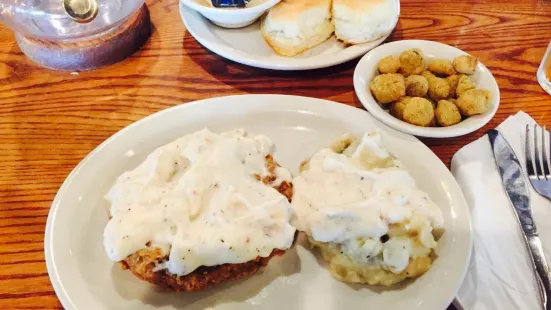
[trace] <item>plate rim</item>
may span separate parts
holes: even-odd
[[[279,97],[278,103],[287,100],[310,100],[309,106],[317,105],[332,106],[336,109],[348,110],[352,113],[365,113],[366,117],[372,118],[375,126],[386,126],[382,124],[377,124],[377,120],[365,111],[352,106],[329,100],[302,96],[271,94],[248,94],[243,95],[218,96],[184,103],[161,110],[131,123],[109,137],[90,152],[76,165],[63,182],[55,196],[50,208],[45,226],[44,241],[44,247],[45,259],[48,275],[57,297],[65,309],[78,309],[72,301],[72,297],[67,293],[59,275],[53,254],[53,230],[57,212],[65,194],[78,173],[98,153],[109,144],[114,142],[118,137],[135,128],[155,118],[159,118],[180,109],[184,110],[207,104],[211,101],[231,101],[236,98],[251,97],[260,100],[267,97]],[[389,127],[388,129],[402,135],[416,143],[423,146],[429,151],[435,162],[447,176],[458,195],[456,204],[464,206],[466,225],[468,229],[468,246],[465,260],[460,275],[462,280],[453,285],[454,295],[458,292],[465,278],[472,255],[472,250],[474,239],[472,227],[472,220],[467,202],[461,188],[450,171],[431,149],[414,136],[401,132]],[[307,113],[317,113],[307,109],[292,108],[291,111]],[[451,304],[456,296],[450,296],[446,304]],[[253,111],[262,111],[254,108]],[[290,109],[281,109],[285,111]]]
[[[398,24],[401,11],[401,0],[395,0],[398,4],[398,18],[394,26],[392,31],[388,34],[374,41],[358,45],[352,47],[358,47],[358,51],[346,57],[323,57],[323,62],[314,62],[304,61],[309,58],[287,58],[291,61],[281,64],[269,59],[264,60],[260,57],[243,57],[242,51],[206,39],[197,33],[194,26],[190,27],[190,23],[185,14],[196,14],[207,23],[211,23],[207,19],[198,12],[193,10],[188,7],[181,1],[179,3],[179,13],[187,31],[191,34],[193,38],[206,48],[219,56],[241,64],[263,69],[286,71],[297,71],[319,69],[335,66],[361,57],[371,50],[381,45],[394,31]],[[231,31],[236,29],[227,29]],[[363,44],[366,47],[361,48]]]
[[[422,127],[408,124],[393,117],[386,112],[374,107],[372,100],[367,96],[368,92],[361,81],[361,74],[360,69],[368,60],[367,58],[374,53],[380,48],[388,47],[388,45],[429,44],[434,44],[449,48],[462,54],[468,54],[468,53],[456,47],[437,41],[411,39],[413,40],[402,40],[390,42],[377,46],[366,53],[360,60],[354,69],[353,82],[356,95],[363,107],[371,113],[374,117],[388,126],[405,133],[420,137],[437,138],[451,138],[466,135],[476,131],[488,124],[493,118],[499,109],[501,96],[499,86],[491,71],[480,61],[478,63],[491,77],[490,82],[496,91],[495,95],[496,103],[490,112],[485,115],[479,122],[470,127],[465,128],[443,127]]]

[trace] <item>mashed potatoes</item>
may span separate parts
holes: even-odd
[[[437,246],[432,230],[443,227],[443,219],[440,210],[430,199],[427,194],[417,188],[413,179],[395,158],[382,147],[381,137],[378,132],[363,135],[362,139],[349,135],[344,136],[330,149],[324,149],[315,154],[308,163],[302,166],[300,175],[294,178],[294,193],[292,203],[295,212],[293,223],[298,230],[306,233],[312,245],[320,249],[322,255],[329,264],[332,275],[338,280],[356,283],[367,283],[373,285],[392,285],[405,279],[421,275],[431,267],[433,249]]]

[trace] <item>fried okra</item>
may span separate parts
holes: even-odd
[[[437,105],[435,112],[436,121],[439,126],[445,127],[457,124],[461,121],[461,115],[456,105],[450,101],[446,100],[440,100]]]
[[[377,102],[382,104],[386,104],[397,100],[404,96],[405,96],[405,83],[403,75],[390,73],[388,74],[382,74],[375,77],[370,84],[370,89]]]
[[[450,85],[450,97],[455,97],[458,84],[459,84],[460,75],[451,75],[445,78],[446,82]]]
[[[429,79],[428,80],[429,86],[428,93],[430,98],[436,101],[442,100],[443,99],[447,99],[450,95],[450,85],[442,78],[437,77],[433,77]]]
[[[446,59],[437,59],[430,62],[427,68],[428,70],[436,75],[443,76],[448,76],[453,75],[457,73],[453,66],[452,62],[450,60]]]
[[[417,75],[421,73],[425,68],[424,57],[419,49],[411,49],[405,51],[401,54],[399,58],[401,67],[400,72],[406,77],[412,75]]]
[[[403,111],[403,120],[411,124],[425,127],[433,125],[434,116],[434,109],[432,103],[424,98],[415,97],[408,100]]]
[[[381,74],[390,73],[397,73],[400,68],[400,62],[399,58],[391,55],[383,58],[379,61],[378,65],[378,69]]]
[[[456,103],[458,108],[462,115],[466,116],[470,116],[474,115],[481,114],[489,110],[490,106],[490,95],[489,91],[484,90],[480,89],[472,89],[463,93],[458,99]]]
[[[460,75],[460,76],[456,90],[456,95],[459,97],[468,90],[475,89],[476,87],[475,83],[467,76],[465,75]]]
[[[426,78],[420,75],[409,75],[405,80],[406,94],[407,96],[416,97],[423,97],[427,94],[429,86],[428,82]]]
[[[478,58],[468,55],[457,56],[453,61],[453,66],[456,71],[463,74],[473,74],[475,71],[478,62]]]
[[[392,104],[390,108],[390,114],[395,117],[401,120],[404,120],[403,116],[403,112],[407,104],[412,98],[407,96],[401,98],[397,101]]]

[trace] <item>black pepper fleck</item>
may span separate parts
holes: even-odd
[[[223,239],[219,240],[223,243],[224,243],[224,240]]]
[[[390,237],[389,238],[388,234],[386,234],[382,236],[381,235],[380,239],[382,243],[387,243],[385,242],[389,241]]]
[[[362,182],[365,178],[363,177],[361,177]]]

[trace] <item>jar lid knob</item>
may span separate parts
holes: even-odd
[[[67,14],[75,21],[81,23],[88,23],[92,21],[97,16],[98,10],[98,5],[97,0],[63,0],[63,6]]]

